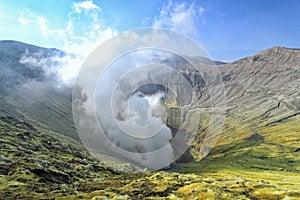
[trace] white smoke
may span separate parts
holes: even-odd
[[[101,126],[107,136],[111,142],[110,146],[114,145],[126,151],[137,153],[129,157],[128,154],[122,154],[122,151],[116,150],[115,152],[121,157],[126,156],[126,159],[133,161],[141,166],[150,168],[151,169],[156,169],[160,167],[162,161],[171,163],[173,159],[173,149],[169,142],[172,138],[172,132],[163,122],[161,118],[163,113],[163,107],[161,104],[161,98],[165,95],[160,92],[148,96],[138,92],[129,97],[125,102],[128,102],[128,108],[129,116],[124,113],[125,118],[119,119],[114,115],[114,120],[109,120],[108,114],[110,111],[102,107],[102,112],[97,112],[98,118],[101,122]],[[154,152],[163,147],[165,148],[164,154]],[[124,107],[123,111],[127,111]],[[112,146],[110,149],[114,149]]]
[[[136,69],[135,65],[137,61],[142,61],[145,56],[140,54],[140,52],[134,52],[118,59],[106,70],[99,81],[95,94],[95,112],[98,118],[98,122],[102,129],[104,137],[107,137],[108,142],[103,145],[99,138],[99,143],[95,145],[102,150],[105,145],[108,153],[114,153],[119,157],[135,163],[142,167],[146,167],[150,169],[157,169],[161,168],[162,163],[170,163],[174,160],[173,149],[170,143],[172,136],[172,132],[164,123],[162,119],[164,112],[164,108],[162,101],[166,94],[162,91],[157,90],[151,93],[144,93],[133,86],[141,81],[147,79],[152,72],[151,67],[139,68],[136,71],[138,75],[133,75]],[[156,70],[157,76],[161,76],[165,74],[161,68],[161,74]],[[163,153],[156,151],[164,147]],[[148,57],[152,52],[148,50]],[[148,58],[143,61],[148,63]],[[89,110],[89,106],[84,107]]]
[[[174,152],[171,144],[172,136],[171,129],[164,124],[162,117],[164,114],[164,108],[162,101],[166,94],[158,90],[153,93],[143,93],[135,90],[135,85],[143,86],[139,84],[146,80],[155,82],[161,80],[161,84],[167,86],[175,81],[179,84],[183,82],[171,68],[158,66],[153,66],[139,67],[153,62],[160,65],[167,59],[172,57],[170,54],[159,50],[145,50],[132,52],[115,60],[111,66],[109,66],[101,78],[96,91],[84,91],[88,100],[82,105],[87,115],[91,116],[95,112],[99,121],[87,122],[90,117],[85,120],[80,121],[81,126],[88,127],[86,133],[89,141],[87,143],[83,142],[89,148],[91,143],[94,149],[100,149],[101,153],[113,153],[121,158],[131,161],[141,166],[151,169],[160,169],[165,163],[169,164],[174,161]],[[37,67],[43,70],[47,76],[54,74],[59,78],[60,83],[68,85],[77,72],[72,68],[82,62],[84,56],[77,56],[70,54],[57,55],[45,57],[42,51],[34,53],[27,52],[21,57],[20,62],[24,64],[28,64],[33,68]],[[85,84],[91,83],[91,77],[87,75],[83,77]],[[93,98],[96,98],[96,110],[93,110]],[[102,135],[99,137],[98,123],[101,127]],[[106,142],[102,143],[103,137],[106,137]],[[95,68],[92,68],[90,73],[94,73]],[[74,74],[67,72],[70,68]],[[172,77],[173,81],[169,79],[166,75]],[[83,89],[90,90],[89,86]],[[80,138],[86,142],[86,138]],[[135,153],[130,155],[126,152]],[[169,80],[163,81],[166,77]],[[94,135],[98,135],[95,140]],[[157,151],[161,149],[165,149],[162,151]],[[95,134],[90,136],[88,134]]]
[[[164,64],[166,59],[171,59],[176,55],[160,50],[146,49],[148,50],[133,51],[120,56],[107,66],[92,59],[90,60],[94,65],[87,64],[80,73],[73,98],[73,111],[76,127],[83,143],[89,150],[116,156],[149,169],[160,169],[168,166],[178,158],[178,152],[175,152],[171,143],[174,138],[171,130],[164,122],[166,115],[164,110],[166,106],[164,101],[169,98],[170,92],[165,93],[164,88],[170,89],[171,93],[175,94],[179,93],[185,96],[180,103],[187,104],[190,100],[191,89],[187,80],[174,68]],[[99,67],[103,67],[103,71],[99,73]],[[155,88],[154,85],[165,86]]]
[[[41,49],[36,52],[31,52],[27,48],[18,61],[22,64],[25,64],[27,68],[31,69],[33,71],[42,71],[45,79],[52,78],[55,83],[54,87],[68,86],[72,86],[78,73],[84,58],[82,56],[66,53],[62,53],[62,51],[54,51],[50,53],[52,55],[48,55]],[[42,82],[47,80],[39,80]]]
[[[110,74],[107,74],[100,83],[99,88],[96,92],[96,97],[98,97],[98,104],[99,108],[96,112],[99,121],[94,124],[88,124],[83,120],[84,126],[88,126],[92,130],[97,123],[100,123],[102,130],[111,143],[106,143],[107,151],[102,153],[113,153],[121,158],[126,158],[127,161],[134,162],[140,166],[152,169],[159,169],[162,162],[170,163],[174,160],[173,149],[169,141],[172,139],[172,131],[162,122],[162,117],[164,113],[164,107],[162,104],[162,99],[165,95],[161,90],[153,94],[144,94],[140,92],[136,92],[132,95],[128,95],[128,89],[133,86],[129,80],[125,86],[123,84],[121,88],[117,88],[119,95],[114,104],[112,111],[111,102],[113,87],[118,84],[121,73],[116,69],[112,69]],[[43,70],[46,76],[55,76],[59,79],[57,84],[62,84],[69,85],[72,78],[76,77],[76,74],[70,74],[66,72],[73,62],[82,62],[80,57],[69,55],[60,56],[58,55],[47,57],[41,51],[33,53],[28,51],[19,59],[20,63],[25,64],[34,70],[35,68]],[[144,71],[139,78],[144,80],[152,72],[150,71]],[[155,151],[161,148],[165,149],[163,154]],[[129,156],[124,152],[131,152],[136,153]],[[102,146],[101,141],[97,145]],[[114,114],[118,113],[121,118]],[[88,106],[84,107],[89,110]],[[90,113],[93,111],[87,111]]]

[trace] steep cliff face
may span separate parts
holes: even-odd
[[[271,180],[276,187],[280,188],[287,184],[297,186],[294,177],[299,178],[300,166],[299,153],[300,119],[299,115],[300,111],[300,49],[289,49],[281,47],[275,47],[263,51],[253,56],[242,59],[226,65],[219,66],[222,75],[226,93],[226,117],[224,126],[218,142],[207,157],[198,162],[194,162],[186,165],[178,164],[173,170],[187,173],[191,171],[202,174],[218,172],[218,174],[223,174],[240,175],[246,178],[254,180],[260,177],[262,179]],[[201,154],[199,154],[199,147],[202,143],[203,134],[205,134],[207,122],[201,120],[198,135],[190,150],[195,159],[201,159]]]
[[[268,103],[275,102],[268,105],[270,106],[274,104],[284,104],[280,106],[287,105],[288,109],[286,110],[295,111],[299,109],[299,103],[297,87],[299,87],[299,76],[300,49],[289,49],[281,47],[273,47],[275,48],[268,49],[248,58],[242,59],[226,66],[220,67],[220,69],[223,73],[223,79],[227,88],[227,97],[229,106],[239,106],[245,109],[252,104],[258,104],[262,101]],[[259,102],[254,101],[255,99],[260,100]],[[248,105],[240,106],[246,103]]]
[[[285,122],[289,120],[294,120],[298,118],[300,107],[299,89],[300,85],[300,49],[289,49],[281,47],[275,47],[261,52],[253,56],[239,60],[231,64],[219,67],[223,74],[223,78],[226,89],[226,94],[229,119],[235,115],[239,116],[239,120],[245,124],[248,124],[249,129],[255,130],[260,128],[271,127],[276,127],[281,122]]]
[[[296,138],[300,130],[299,125],[296,125],[299,120],[299,110],[300,100],[299,96],[300,78],[300,49],[289,49],[282,47],[275,47],[263,51],[253,56],[242,59],[226,65],[219,65],[218,67],[222,74],[223,83],[225,88],[226,118],[222,133],[217,145],[223,145],[242,140],[255,133],[268,137],[272,140],[276,140],[279,146],[282,141],[283,134],[286,134],[286,143],[281,144],[296,147],[298,143],[291,138]],[[201,141],[207,129],[208,125],[207,119],[203,119],[200,123],[200,130],[198,136],[193,144],[192,150],[196,159],[202,159],[197,156],[197,146],[201,145]],[[199,103],[201,106],[206,100],[206,91],[204,86]],[[289,129],[284,129],[283,123],[292,123]],[[274,130],[278,127],[278,133],[259,133]]]

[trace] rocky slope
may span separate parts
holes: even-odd
[[[34,68],[29,63],[19,62],[26,53],[31,52],[41,60],[54,54],[64,56],[60,51],[53,49],[46,49],[10,41],[1,41],[0,46],[0,130],[1,138],[0,177],[0,199],[55,199],[59,198],[74,199],[166,199],[293,199],[300,198],[300,119],[299,115],[300,99],[300,50],[275,47],[229,64],[217,65],[221,72],[226,91],[226,120],[217,145],[208,156],[201,160],[178,164],[169,171],[161,172],[134,171],[134,166],[121,164],[111,158],[101,155],[97,158],[90,155],[79,142],[73,123],[70,97],[69,88],[53,88],[56,78],[48,74],[41,68]],[[193,143],[189,152],[195,160],[200,160],[199,148],[208,126],[209,112],[203,112],[196,139]],[[199,105],[205,105],[205,89],[199,90],[204,93],[199,100]],[[54,68],[56,63],[50,63]]]
[[[59,80],[55,72],[55,70],[59,64],[57,58],[62,57],[65,55],[62,51],[55,49],[48,49],[13,41],[0,41],[0,114],[16,116],[17,118],[26,119],[47,129],[62,133],[76,139],[78,139],[73,123],[71,107],[71,97],[72,89],[68,86],[59,84]]]
[[[188,199],[192,198],[201,199],[280,199],[288,196],[290,199],[298,197],[297,185],[277,185],[280,174],[266,173],[258,178],[250,172],[244,172],[243,168],[232,170],[225,168],[217,172],[214,168],[209,170],[204,168],[194,170],[197,174],[193,173],[157,172],[130,172],[130,167],[119,165],[117,170],[107,166],[107,164],[89,155],[87,151],[80,145],[71,139],[54,132],[34,126],[24,121],[19,120],[13,117],[3,116],[0,119],[1,146],[0,169],[0,199],[7,199]],[[297,173],[283,172],[286,184],[290,184],[297,181]],[[220,164],[207,161],[201,166]]]
[[[292,190],[297,191],[299,198],[300,162],[300,156],[299,152],[300,142],[300,118],[299,114],[300,98],[300,49],[289,49],[281,47],[275,47],[261,52],[253,56],[236,61],[230,64],[219,67],[223,75],[223,79],[226,89],[227,109],[225,122],[222,133],[216,146],[209,155],[199,162],[195,162],[187,164],[179,164],[172,170],[178,172],[217,175],[240,175],[244,178],[250,180],[264,180],[273,184],[275,192],[283,188],[287,191]],[[191,150],[197,160],[198,151],[194,150],[198,148],[200,139],[196,139]],[[202,136],[201,131],[205,133],[206,121],[202,120],[200,127],[205,127],[199,130],[199,136]],[[272,198],[267,196],[263,198]]]

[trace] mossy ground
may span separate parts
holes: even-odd
[[[230,184],[226,186],[226,181],[219,183],[237,191],[240,190],[247,193],[254,199],[282,199],[288,196],[296,199],[300,198],[300,151],[299,147],[300,141],[300,117],[296,116],[276,124],[260,126],[247,126],[240,124],[238,120],[226,120],[225,127],[218,143],[208,156],[203,159],[199,162],[193,162],[186,164],[177,164],[171,171],[188,174],[191,173],[220,180],[230,178],[244,180],[244,184]],[[252,182],[246,184],[245,181]]]
[[[178,164],[169,171],[161,172],[143,172],[138,173],[130,172],[126,169],[122,171],[122,166],[118,164],[114,167],[107,167],[104,162],[93,157],[77,142],[65,136],[8,116],[2,116],[0,120],[1,146],[0,169],[0,199],[145,199],[285,199],[300,199],[300,177],[299,122],[298,115],[276,125],[255,127],[241,126],[238,120],[227,120],[218,144],[207,157],[198,162],[193,162],[186,164]],[[236,135],[236,138],[230,138],[229,134]]]

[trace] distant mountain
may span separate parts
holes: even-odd
[[[49,59],[53,57],[61,57],[66,56],[64,52],[57,49],[49,49],[14,41],[0,41],[0,89],[1,97],[0,112],[36,121],[54,130],[70,136],[74,138],[78,138],[73,124],[71,108],[71,95],[72,89],[68,87],[57,87],[57,77],[53,74],[47,72],[47,67],[52,68],[58,67],[57,60]],[[282,47],[274,47],[263,51],[253,56],[241,59],[230,64],[221,64],[217,65],[222,74],[224,83],[226,88],[226,95],[228,110],[228,115],[237,111],[246,113],[242,123],[250,123],[256,126],[261,126],[297,116],[299,111],[299,66],[300,60],[299,55],[300,49],[290,49]],[[195,78],[196,82],[192,83],[193,87],[204,87],[202,78]],[[193,61],[200,64],[205,64],[210,63],[203,58],[195,57]],[[205,89],[199,89],[203,94],[199,101],[200,104],[206,101]],[[166,60],[165,62],[169,64],[173,62],[179,66],[183,65],[180,60]],[[185,73],[187,77],[192,77],[192,72],[186,71]]]
[[[223,80],[225,84],[227,93],[226,97],[228,105],[232,111],[237,110],[240,112],[244,112],[245,117],[244,122],[250,122],[256,126],[270,126],[282,121],[295,118],[299,115],[300,107],[300,88],[300,49],[292,49],[281,47],[273,47],[246,58],[234,62],[228,65],[220,66],[223,76]]]
[[[47,129],[59,132],[74,138],[79,139],[73,123],[71,107],[71,100],[72,88],[60,84],[58,78],[55,73],[50,73],[56,69],[59,64],[57,59],[51,59],[66,56],[63,51],[56,49],[49,49],[14,41],[0,41],[0,113],[15,116],[21,119],[26,119],[47,127]]]
[[[46,74],[46,71],[42,68],[41,64],[46,65],[50,68],[51,67],[56,67],[58,63],[55,63],[55,61],[51,61],[49,58],[56,56],[64,56],[64,52],[56,49],[51,49],[43,48],[15,41],[0,41],[0,78],[2,83],[0,87],[0,92],[4,92],[12,88],[16,85],[21,84],[30,80],[41,81],[51,81],[56,77],[51,77],[50,74]]]

